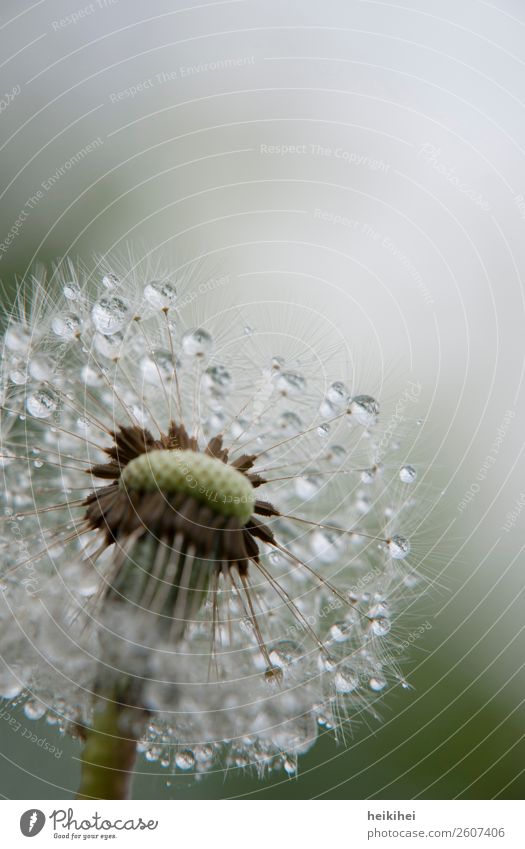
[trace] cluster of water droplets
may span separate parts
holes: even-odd
[[[144,675],[146,697],[153,717],[140,745],[147,760],[170,771],[192,774],[205,773],[218,762],[231,767],[279,768],[294,775],[298,757],[311,747],[318,735],[373,709],[374,699],[400,680],[393,657],[393,625],[409,589],[417,582],[403,525],[412,511],[418,471],[390,446],[380,455],[380,408],[377,399],[341,380],[327,380],[307,357],[266,347],[256,322],[231,327],[231,344],[209,326],[192,325],[179,307],[182,291],[174,274],[132,283],[110,270],[94,282],[70,275],[50,310],[48,297],[13,318],[4,334],[0,386],[2,397],[1,452],[4,498],[2,530],[3,570],[0,615],[2,629],[0,697],[25,701],[26,718],[55,720],[62,730],[78,717],[88,722],[93,705],[89,695],[101,661]],[[260,544],[262,565],[286,593],[280,596],[271,581],[255,573],[259,617],[270,660],[261,655],[258,636],[238,594],[224,587],[225,607],[215,633],[216,656],[210,659],[213,609],[206,602],[179,647],[164,646],[137,609],[131,617],[125,607],[97,611],[88,629],[79,614],[111,574],[112,550],[93,560],[100,539],[74,534],[82,512],[73,504],[104,483],[85,475],[91,465],[104,462],[115,424],[167,429],[169,419],[182,420],[201,445],[220,432],[233,461],[244,453],[256,454],[253,472],[265,480],[257,495],[275,504],[284,516],[271,520],[272,531],[286,551]]]

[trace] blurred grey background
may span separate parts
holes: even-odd
[[[47,263],[66,254],[89,263],[94,254],[160,249],[176,267],[199,256],[232,277],[227,297],[243,304],[276,297],[297,303],[298,331],[308,310],[320,311],[346,339],[366,380],[374,381],[380,395],[394,400],[409,379],[422,383],[414,457],[423,469],[416,548],[436,586],[410,615],[431,625],[402,666],[414,690],[392,690],[382,704],[382,723],[371,722],[337,745],[327,734],[303,760],[295,779],[216,773],[196,782],[141,763],[134,794],[146,798],[251,796],[255,798],[520,798],[525,790],[523,529],[525,521],[523,413],[525,209],[525,7],[518,1],[407,0],[403,5],[379,0],[226,0],[208,3],[162,0],[39,0],[3,0],[0,15],[1,278],[7,295],[37,260]],[[0,721],[0,794],[10,798],[65,798],[73,795],[78,775],[78,747],[44,723],[29,723],[39,736],[61,747],[60,758],[33,743],[6,718],[18,712],[3,703]]]

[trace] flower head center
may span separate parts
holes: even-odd
[[[147,492],[160,492],[168,494],[184,494],[209,507],[215,512],[221,515],[238,518],[244,525],[252,514],[255,500],[254,488],[246,476],[235,468],[211,456],[190,450],[166,450],[160,449],[146,452],[131,460],[122,471],[119,485],[128,491]]]

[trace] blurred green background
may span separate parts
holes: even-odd
[[[301,761],[297,779],[217,772],[197,781],[140,761],[134,787],[139,798],[521,798],[525,788],[523,526],[522,510],[505,526],[524,494],[523,420],[525,161],[521,145],[525,91],[522,4],[501,0],[498,9],[483,3],[422,2],[413,8],[340,0],[260,3],[250,0],[186,5],[178,11],[166,0],[81,4],[51,0],[34,5],[4,0],[0,14],[2,69],[0,144],[2,161],[1,240],[6,239],[23,210],[29,211],[19,232],[0,253],[6,310],[18,277],[27,276],[36,260],[47,264],[66,254],[89,263],[94,254],[161,248],[175,265],[202,255],[232,277],[228,296],[242,304],[279,296],[321,312],[342,330],[369,375],[393,398],[409,377],[424,387],[418,411],[423,420],[417,449],[427,488],[416,549],[438,583],[411,613],[411,621],[432,624],[402,664],[413,690],[393,689],[380,703],[381,720],[355,726],[338,743],[327,733]],[[29,724],[34,733],[63,750],[58,759],[25,738],[7,716],[29,725],[18,708],[3,703],[0,721],[0,794],[7,798],[67,798],[73,796],[78,776],[78,746],[43,721]],[[500,440],[497,436],[507,409],[515,414]]]

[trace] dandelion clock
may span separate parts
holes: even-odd
[[[364,715],[372,715],[389,687],[405,683],[399,667],[404,612],[418,579],[409,539],[418,470],[382,421],[382,400],[372,387],[363,386],[315,329],[300,336],[291,309],[256,309],[247,324],[225,285],[215,299],[200,296],[198,272],[175,273],[139,265],[83,272],[64,262],[47,282],[41,273],[21,288],[3,332],[1,376],[1,464],[3,480],[1,595],[0,696],[22,704],[28,719],[44,716],[83,745],[80,798],[127,798],[136,757],[157,763],[169,773],[199,774],[232,767],[295,774],[301,757],[326,731],[340,737]]]

